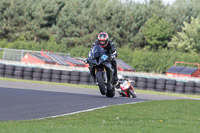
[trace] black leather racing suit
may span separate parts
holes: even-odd
[[[117,75],[117,63],[115,59],[117,57],[117,53],[116,48],[113,42],[112,41],[108,41],[108,42],[107,46],[103,47],[106,51],[106,54],[110,57],[112,66],[113,66],[114,70],[114,76],[115,78],[114,77],[115,81],[114,80],[115,84],[118,80]],[[92,49],[95,45],[99,45],[99,41],[97,39],[93,44],[91,49],[92,51]]]

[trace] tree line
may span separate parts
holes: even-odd
[[[171,5],[162,3],[162,0],[151,0],[148,2],[140,3],[136,3],[130,0],[123,1],[119,0],[103,0],[99,1],[89,0],[0,0],[0,40],[5,43],[0,43],[1,47],[7,47],[6,42],[15,42],[21,40],[21,41],[30,42],[21,46],[11,46],[17,48],[35,49],[38,48],[45,48],[44,44],[55,45],[57,46],[47,46],[50,48],[55,48],[59,52],[72,47],[77,46],[90,47],[93,41],[95,41],[99,32],[104,31],[110,35],[110,39],[113,40],[117,47],[122,47],[124,46],[133,49],[146,49],[150,50],[169,49],[187,52],[196,53],[200,52],[200,0],[177,0]],[[38,45],[33,47],[28,44]]]

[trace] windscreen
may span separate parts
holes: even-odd
[[[92,52],[95,58],[100,57],[103,55],[104,51],[104,49],[98,45],[97,45],[93,47]]]

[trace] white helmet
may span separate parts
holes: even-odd
[[[121,81],[125,78],[121,75],[118,75],[118,80]]]

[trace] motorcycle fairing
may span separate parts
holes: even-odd
[[[108,59],[109,59],[108,55],[105,54],[105,50],[101,47],[99,45],[95,45],[92,49],[92,50],[88,55],[88,61],[90,65],[90,70],[93,77],[95,78],[96,72],[101,71],[102,71],[107,74],[108,83],[111,83],[113,74],[114,72],[114,70],[111,64]]]
[[[95,57],[93,53],[91,53],[89,58],[88,59],[89,62],[93,65],[98,65],[102,64],[102,63],[107,61],[108,60],[108,56],[105,54],[101,54],[101,56],[97,57]],[[99,55],[99,54],[98,53],[98,55]]]

